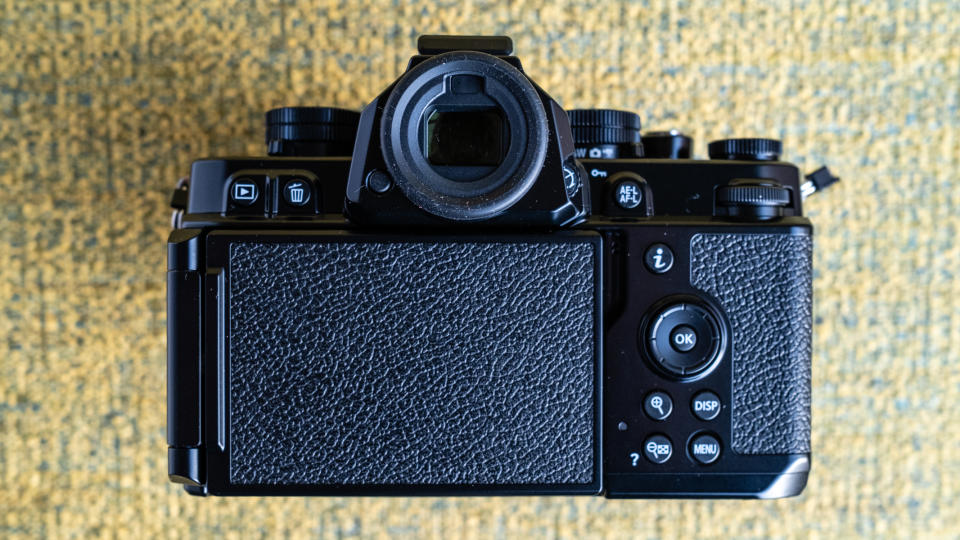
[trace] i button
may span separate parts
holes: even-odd
[[[667,272],[672,268],[674,261],[674,255],[671,250],[667,245],[661,243],[657,243],[648,247],[645,253],[644,260],[645,264],[650,271],[657,274],[661,274]]]

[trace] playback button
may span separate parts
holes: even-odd
[[[230,199],[235,205],[245,207],[250,206],[257,202],[260,196],[260,188],[257,181],[250,178],[242,177],[233,181],[229,191]]]

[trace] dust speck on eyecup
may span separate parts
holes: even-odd
[[[355,111],[331,107],[283,107],[267,111],[266,116],[266,141],[269,156],[351,156],[361,114]]]
[[[546,113],[540,96],[533,84],[516,68],[504,60],[488,54],[471,51],[455,51],[434,56],[413,67],[399,79],[385,102],[381,122],[380,136],[383,159],[396,185],[407,198],[421,209],[436,216],[455,221],[476,221],[494,217],[504,212],[522,198],[536,182],[545,162],[549,137]],[[483,92],[500,109],[509,130],[508,147],[501,162],[487,174],[467,182],[446,177],[443,170],[430,164],[424,154],[419,129],[435,102],[444,91],[445,81],[461,75],[484,78]]]

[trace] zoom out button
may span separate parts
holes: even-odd
[[[672,443],[668,438],[662,435],[654,435],[647,438],[644,443],[643,448],[644,454],[648,460],[656,464],[662,464],[669,460],[672,454]]]

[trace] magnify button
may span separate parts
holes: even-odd
[[[661,391],[656,391],[647,395],[644,401],[644,412],[652,419],[658,421],[664,420],[671,414],[673,407],[672,400],[669,395]]]

